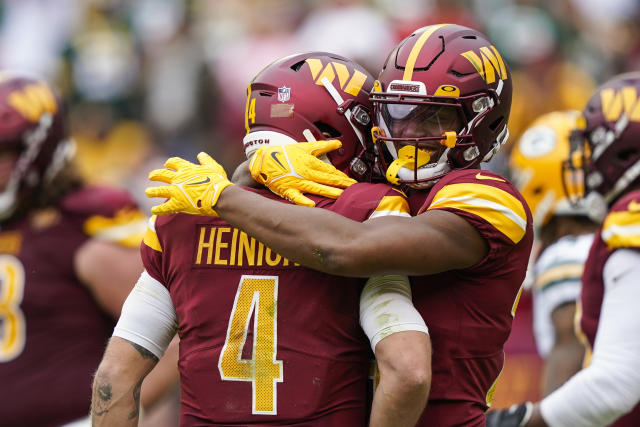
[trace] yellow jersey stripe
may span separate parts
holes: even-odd
[[[547,270],[536,278],[535,283],[535,288],[540,289],[551,283],[563,280],[580,280],[584,269],[584,265],[580,263],[574,264],[566,264],[558,265]]]
[[[428,209],[443,208],[454,208],[472,213],[486,220],[515,243],[519,242],[526,233],[527,221],[525,208],[519,200],[510,194],[495,187],[481,184],[469,183],[460,183],[446,186],[439,190]]]
[[[140,210],[136,209],[122,209],[115,214],[114,217],[107,217],[96,215],[91,217],[86,220],[83,227],[86,234],[97,239],[117,243],[123,246],[134,248],[139,246],[143,238],[145,231],[146,218]]]
[[[604,222],[601,236],[609,248],[634,247],[640,247],[640,212],[620,211],[622,212],[613,212],[608,215]]]
[[[412,80],[412,76],[418,56],[424,45],[428,39],[435,31],[444,26],[449,24],[440,24],[427,27],[425,31],[420,35],[412,49],[409,55],[405,68],[403,76],[403,80]]]
[[[398,211],[406,213],[410,212],[408,203],[406,199],[400,196],[384,196],[376,208],[376,211]]]
[[[369,219],[384,216],[401,216],[410,217],[410,210],[409,205],[406,199],[400,196],[384,196],[378,205],[375,210],[369,217]]]
[[[158,217],[154,214],[149,220],[145,235],[143,240],[145,244],[152,249],[158,252],[163,252],[162,248],[156,233],[155,226],[155,221]]]

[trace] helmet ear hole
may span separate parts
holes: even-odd
[[[342,135],[341,134],[338,130],[327,124],[323,122],[314,122],[314,124],[320,131],[325,138],[333,139],[338,138]]]
[[[638,152],[637,150],[633,148],[628,148],[630,149],[623,150],[617,153],[617,158],[621,161],[626,163],[627,162],[631,159],[633,159],[637,157]]]
[[[306,60],[302,60],[292,65],[290,68],[295,71],[298,72],[300,69],[304,64]]]

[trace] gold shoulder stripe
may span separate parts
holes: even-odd
[[[542,289],[556,282],[568,280],[580,280],[583,272],[584,266],[580,263],[573,263],[569,264],[562,264],[550,268],[536,278],[535,283],[535,287],[538,289]]]
[[[634,211],[622,211],[609,213],[604,222],[602,230],[602,238],[608,247],[612,249],[626,247],[640,247],[640,212]]]
[[[437,192],[428,210],[442,208],[453,208],[472,213],[484,219],[505,235],[512,241],[517,244],[526,233],[527,221],[526,212],[524,206],[517,198],[505,191],[492,186],[474,183],[459,183],[445,186]]]
[[[369,218],[370,219],[382,216],[410,216],[410,210],[409,205],[406,199],[400,196],[384,196],[374,211]]]
[[[162,248],[155,230],[155,222],[158,216],[154,215],[148,220],[148,227],[146,230],[144,237],[144,241],[145,245],[158,252],[163,252]]]
[[[113,217],[108,217],[97,215],[89,217],[85,222],[83,227],[86,234],[95,238],[116,243],[126,247],[134,248],[139,246],[143,238],[145,230],[146,218],[144,214],[138,209],[124,208],[116,212]]]

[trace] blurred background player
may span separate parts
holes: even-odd
[[[584,368],[543,400],[534,405],[528,402],[513,406],[509,409],[488,414],[487,426],[636,426],[640,417],[640,336],[637,332],[640,327],[640,315],[635,304],[640,296],[640,290],[637,283],[640,276],[640,208],[640,110],[638,100],[640,92],[640,72],[618,75],[599,87],[587,103],[572,138],[572,148],[567,165],[567,187],[571,196],[582,193],[592,215],[605,219],[596,234],[585,264],[579,310],[581,332],[588,340],[588,351]]]
[[[159,170],[151,173],[150,178],[174,185],[147,189],[149,197],[170,197],[169,201],[152,209],[157,213],[180,211],[204,215],[218,215],[289,258],[320,271],[356,277],[394,273],[411,274],[414,303],[429,327],[434,350],[432,386],[429,401],[418,425],[485,425],[485,410],[490,403],[495,383],[503,363],[503,345],[508,336],[529,257],[533,236],[531,216],[522,196],[504,177],[474,168],[489,160],[506,141],[512,87],[509,72],[494,46],[480,32],[461,26],[444,24],[421,28],[398,44],[390,54],[373,91],[378,158],[386,167],[386,179],[418,189],[413,218],[385,217],[358,223],[322,209],[311,209],[274,202],[230,184],[220,166],[203,155],[206,165],[197,166],[182,160],[177,171]],[[282,196],[296,191],[329,193],[324,185],[349,187],[353,180],[314,157],[300,145],[259,148],[251,164],[252,176]],[[177,186],[189,178],[211,180],[182,192]]]
[[[424,321],[411,305],[411,293],[407,277],[388,276],[369,279],[359,308],[360,295],[364,281],[330,276],[302,268],[218,218],[176,215],[153,218],[141,250],[146,269],[125,305],[123,313],[96,376],[94,391],[111,386],[112,395],[93,394],[93,423],[122,425],[136,406],[128,391],[145,376],[152,365],[136,357],[140,346],[159,357],[180,324],[182,408],[181,423],[188,425],[199,422],[214,423],[365,425],[367,420],[367,382],[369,374],[369,351],[358,317],[372,317],[364,327],[377,354],[384,348],[381,358],[381,383],[374,399],[370,425],[414,425],[426,402],[429,387],[431,351]],[[365,139],[371,127],[371,107],[368,97],[374,79],[358,64],[334,54],[318,52],[288,56],[269,65],[251,82],[247,94],[244,147],[248,158],[262,145],[292,145],[299,139],[339,138],[344,147],[328,154],[328,162],[353,175],[369,179]],[[357,220],[390,215],[408,216],[408,205],[402,194],[387,185],[362,183],[343,193],[336,201],[319,197],[307,201]],[[177,169],[186,161],[173,158],[168,164]],[[277,197],[265,189],[253,191],[279,201]]]
[[[541,386],[542,396],[546,396],[561,385],[581,368],[585,350],[575,333],[574,322],[576,302],[579,298],[581,286],[580,279],[597,224],[588,217],[586,207],[581,203],[571,203],[564,194],[562,167],[569,154],[570,148],[569,137],[576,125],[580,111],[570,110],[549,113],[538,118],[525,131],[511,152],[509,165],[513,182],[525,198],[532,212],[537,244],[533,274],[534,322],[533,328],[538,352],[545,361],[544,374]]]
[[[145,216],[126,192],[105,188],[86,188],[68,164],[73,155],[74,146],[68,135],[64,106],[46,82],[23,73],[1,72],[0,77],[0,292],[0,375],[2,382],[0,389],[0,418],[4,426],[59,425],[85,417],[90,406],[90,387],[92,377],[124,301],[142,268],[141,260],[136,250],[144,233]]]

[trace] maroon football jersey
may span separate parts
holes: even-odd
[[[616,226],[624,227],[640,223],[640,214],[638,210],[638,203],[640,203],[640,191],[635,191],[626,195],[616,202],[607,215],[602,225],[596,234],[586,262],[582,278],[582,287],[580,305],[580,335],[586,339],[588,346],[586,365],[590,362],[591,351],[594,345],[604,294],[603,269],[609,257],[616,249],[623,248],[640,250],[640,234],[623,234],[616,231]],[[621,427],[637,426],[640,419],[640,403],[631,412],[617,420],[610,426]]]
[[[301,267],[218,218],[179,214],[154,218],[156,224],[148,230],[141,248],[144,264],[149,274],[167,287],[176,310],[180,340],[179,365],[181,380],[181,425],[226,425],[235,424],[342,426],[363,426],[367,424],[366,398],[370,345],[359,325],[359,299],[364,280],[332,276]],[[377,212],[401,211],[408,215],[408,205],[400,193],[385,185],[357,184],[346,189],[337,200],[314,198],[318,206],[362,222]],[[280,201],[268,190],[251,190]]]
[[[485,426],[485,411],[492,400],[493,389],[504,362],[503,346],[509,335],[515,310],[525,274],[533,239],[531,215],[525,201],[512,184],[497,174],[479,170],[466,170],[450,172],[430,190],[418,213],[436,209],[446,210],[462,217],[475,227],[485,239],[489,249],[486,257],[470,268],[411,278],[414,304],[423,317],[429,329],[433,348],[432,369],[433,375],[429,401],[419,423],[422,426]]]
[[[93,234],[106,238],[121,226],[140,225],[137,240],[138,245],[144,231],[145,219],[129,196],[119,191],[93,188],[76,191],[63,199],[56,205],[12,222],[3,224],[0,232],[0,343],[0,426],[54,426],[86,416],[90,408],[92,377],[102,357],[107,340],[113,329],[114,321],[98,307],[87,288],[78,281],[74,269],[74,253]],[[131,234],[127,231],[114,238],[124,244]]]

